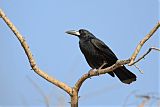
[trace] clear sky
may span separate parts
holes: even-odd
[[[86,62],[85,59],[80,51],[78,44],[78,38],[65,34],[65,31],[73,29],[77,30],[81,28],[89,29],[96,37],[102,40],[112,49],[119,59],[126,59],[130,57],[139,41],[153,28],[158,21],[158,1],[154,0],[24,0],[0,0],[0,6],[15,25],[24,36],[27,41],[39,67],[50,75],[72,86],[82,75],[90,70],[90,68]],[[63,104],[69,106],[70,97],[64,92],[37,75],[31,70],[26,56],[20,44],[6,24],[0,19],[0,64],[0,106],[31,106],[40,105],[45,107],[43,96],[38,92],[39,88],[44,92],[46,96],[50,96],[52,106],[53,105]],[[80,97],[79,103],[80,107],[97,106],[123,106],[124,102],[137,106],[141,100],[136,99],[133,94],[126,102],[126,98],[131,92],[135,91],[139,94],[154,93],[159,93],[160,84],[159,75],[159,63],[160,58],[158,52],[154,51],[149,54],[145,59],[138,63],[140,69],[144,71],[143,75],[135,67],[126,67],[137,75],[137,81],[129,85],[126,85],[120,82],[117,77],[113,78],[107,74],[102,76],[92,78],[85,81],[79,93]],[[159,36],[157,31],[152,38],[146,43],[140,53],[141,56],[145,52],[152,46],[159,47]],[[38,90],[30,79],[39,86]]]

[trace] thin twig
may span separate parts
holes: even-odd
[[[99,70],[103,68],[107,63],[103,63],[98,69]]]
[[[141,73],[143,74],[145,72],[141,70],[138,66],[139,65],[134,64],[135,68],[137,68],[140,72]]]
[[[50,99],[48,97],[37,83],[35,83],[28,75],[27,78],[33,85],[39,93],[40,93],[44,100],[46,105],[46,107],[50,107]]]
[[[142,98],[149,99],[152,97],[148,95],[137,95],[134,97],[138,98]]]
[[[156,95],[152,95],[146,94],[148,95],[137,95],[134,97],[139,98],[143,99],[143,100],[139,105],[138,107],[145,107],[146,104],[151,100],[156,100],[158,103],[158,101],[160,98],[160,97],[159,97]],[[153,105],[153,102],[152,103]],[[151,104],[151,103],[150,102],[150,104]]]
[[[145,107],[146,104],[150,101],[151,97],[147,95],[136,95],[137,98],[142,98],[143,99],[141,103],[140,103],[138,107]]]
[[[160,26],[160,22],[158,22],[156,26],[150,31],[150,33],[143,38],[138,45],[135,50],[131,57],[131,62],[128,64],[129,66],[133,65],[134,61],[136,58],[140,50],[146,41],[155,33]]]
[[[145,107],[145,106],[150,100],[151,99],[146,99],[144,98],[141,103],[140,103],[138,107]]]
[[[150,47],[152,48],[149,48],[147,52],[139,58],[134,62],[132,63],[133,65],[140,61],[140,60],[145,58],[145,56],[151,52],[153,50],[160,51],[160,49],[159,49],[155,47]]]
[[[123,107],[127,107],[128,105],[127,104],[130,97],[138,91],[136,90],[133,91],[129,93],[124,101]]]

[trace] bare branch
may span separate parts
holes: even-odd
[[[140,103],[138,107],[145,107],[146,104],[150,101],[151,97],[147,95],[137,95],[134,97],[141,98],[143,99],[141,103]]]
[[[152,97],[148,95],[137,95],[134,97],[141,98],[150,99]]]
[[[37,82],[34,82],[28,75],[27,78],[32,84],[41,95],[43,98],[45,102],[46,106],[46,107],[50,107],[50,100],[47,95],[46,96],[44,92],[38,84],[35,83]]]
[[[149,48],[147,52],[139,58],[138,57],[138,61],[137,59],[136,61],[132,63],[133,65],[140,61],[141,59],[146,58],[144,57],[152,51],[150,50],[153,50],[160,51],[160,49],[159,49],[155,47],[150,47],[152,48]]]
[[[145,107],[145,105],[151,100],[149,99],[144,98],[141,103],[140,103],[138,107]]]
[[[159,95],[158,97],[157,94],[153,95],[146,94],[148,95],[137,95],[134,97],[143,99],[141,103],[138,107],[145,107],[146,104],[152,99],[152,100],[156,100],[158,102],[160,99]],[[152,103],[153,103],[153,102],[152,101]]]
[[[31,52],[27,43],[23,37],[17,29],[13,24],[7,17],[4,12],[0,9],[0,16],[5,22],[9,27],[15,35],[21,44],[26,54],[29,61],[30,65],[35,72],[36,73],[40,76],[45,79],[49,82],[64,90],[65,91],[70,95],[72,95],[72,88],[67,85],[64,83],[58,80],[53,77],[50,76],[39,68],[36,63]]]
[[[134,63],[135,68],[137,68],[140,72],[141,73],[143,74],[145,72],[143,71],[135,64]]]
[[[87,79],[91,77],[100,75],[105,74],[109,72],[111,72],[117,68],[121,66],[129,63],[130,61],[130,59],[126,60],[119,60],[113,65],[104,69],[100,69],[99,68],[98,73],[93,71],[93,70],[88,73],[90,74],[87,73],[82,76],[76,83],[74,88],[75,88],[78,92],[83,82]]]
[[[127,95],[125,100],[124,101],[123,107],[127,107],[127,104],[130,97],[138,91],[136,90],[134,90]]]
[[[138,45],[135,50],[131,57],[131,62],[128,64],[129,66],[133,65],[134,61],[136,58],[140,50],[146,41],[155,33],[160,26],[160,22],[158,22],[156,26],[150,31],[150,33],[143,38]]]

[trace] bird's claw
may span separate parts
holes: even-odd
[[[100,75],[100,70],[108,63],[105,62],[95,71],[98,76]]]

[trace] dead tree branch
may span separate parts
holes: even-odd
[[[50,107],[50,100],[46,94],[44,92],[39,85],[34,82],[28,75],[27,78],[32,84],[40,94],[43,98],[45,103],[46,107]]]
[[[49,82],[64,90],[65,91],[70,95],[72,95],[72,88],[67,85],[64,83],[58,80],[53,77],[50,76],[38,67],[35,61],[31,52],[27,43],[23,37],[13,24],[7,17],[4,12],[0,9],[0,16],[5,22],[13,32],[21,44],[21,45],[23,48],[26,54],[29,61],[31,67],[35,72],[36,73],[40,76],[45,79]]]
[[[139,105],[138,107],[145,107],[145,104],[146,106],[148,102],[149,104],[149,100],[151,103],[151,100],[156,100],[158,102],[160,98],[158,96],[152,95],[137,95],[134,97],[139,98],[143,99],[142,100],[142,101]]]
[[[150,101],[150,97],[149,99],[145,98],[144,98],[140,104],[139,103],[138,107],[145,107],[145,105]]]
[[[130,59],[126,60],[119,60],[113,65],[104,69],[102,69],[98,70],[98,73],[93,70],[88,73],[84,74],[76,83],[74,88],[75,88],[78,92],[83,82],[87,79],[94,76],[98,76],[104,74],[105,74],[112,71],[121,66],[129,63],[130,61]]]
[[[146,41],[155,33],[160,26],[160,22],[158,22],[156,26],[151,30],[149,34],[144,37],[137,46],[133,54],[132,54],[130,63],[128,65],[130,66],[134,64],[134,60],[135,60],[140,50]]]
[[[145,71],[143,71],[135,64],[134,63],[134,67],[138,69],[138,72],[139,70],[142,75],[144,72]]]
[[[140,61],[140,60],[144,59],[147,54],[148,54],[153,50],[160,51],[160,49],[159,49],[155,47],[150,47],[152,48],[149,48],[147,52],[139,58],[134,62],[132,63],[133,65]]]

